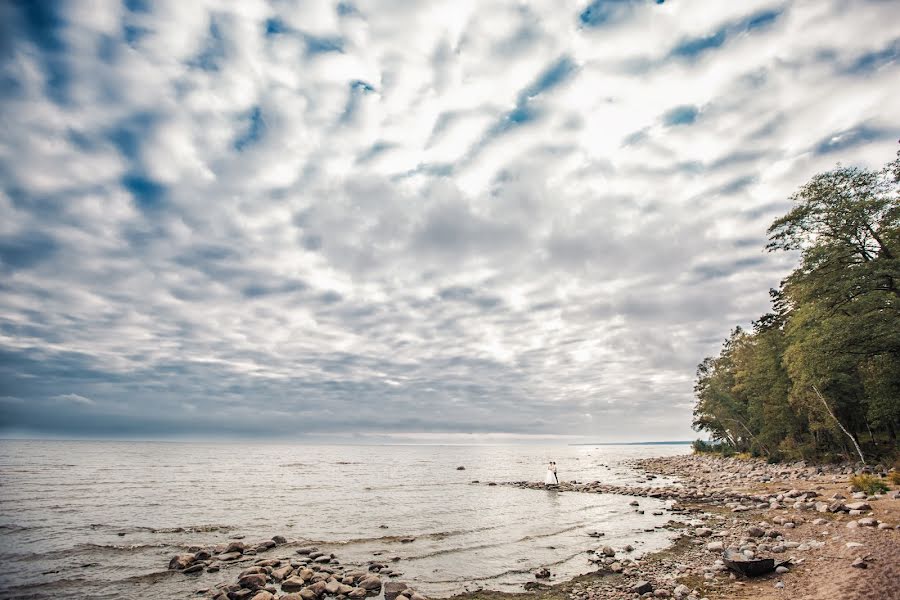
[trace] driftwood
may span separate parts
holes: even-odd
[[[860,457],[861,461],[864,466],[866,463],[862,451],[856,439],[843,425],[838,419],[827,403],[825,399],[814,384],[812,388],[830,415],[838,425],[843,432],[851,439]]]

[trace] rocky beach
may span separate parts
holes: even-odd
[[[509,486],[567,494],[616,494],[632,497],[628,508],[640,514],[643,499],[665,500],[666,526],[675,537],[671,548],[641,555],[631,544],[614,546],[604,542],[604,531],[588,532],[589,560],[596,570],[552,586],[544,582],[552,576],[552,566],[534,570],[534,581],[526,583],[520,593],[479,589],[456,596],[462,600],[598,600],[636,598],[714,599],[721,598],[861,599],[898,598],[900,575],[900,491],[869,495],[851,486],[848,478],[861,471],[881,473],[885,468],[862,469],[849,465],[768,464],[759,460],[690,455],[633,460],[633,466],[645,475],[634,485],[613,485],[600,482],[564,481],[555,487],[533,482],[471,481],[471,485]],[[238,540],[210,547],[197,547],[171,558],[169,568],[186,574],[218,571],[222,565],[241,565],[236,577],[208,588],[197,588],[195,593],[217,600],[306,600],[371,598],[425,600],[413,581],[403,582],[401,556],[378,555],[363,564],[342,564],[338,555],[295,544],[278,534],[270,540],[248,543]],[[745,577],[726,566],[722,553],[729,550],[745,559],[774,558],[777,568],[757,577]],[[654,485],[658,476],[675,479],[676,484]],[[414,539],[398,539],[398,543],[411,543]]]

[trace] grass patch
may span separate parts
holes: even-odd
[[[900,471],[891,471],[888,475],[888,480],[891,484],[900,486]]]
[[[850,484],[858,488],[865,493],[870,494],[882,493],[887,492],[889,488],[885,480],[870,474],[861,474],[850,477]]]

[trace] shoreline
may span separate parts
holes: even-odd
[[[847,483],[854,470],[847,465],[808,466],[802,463],[770,465],[761,460],[698,455],[678,456],[636,459],[629,464],[645,474],[645,486],[616,486],[599,483],[562,482],[558,493],[608,493],[670,501],[667,510],[678,517],[664,527],[679,532],[669,547],[632,558],[630,546],[611,548],[598,536],[593,561],[598,569],[552,585],[545,583],[548,572],[525,584],[523,591],[506,592],[482,589],[449,595],[451,600],[619,600],[627,598],[675,598],[679,600],[770,599],[789,597],[802,600],[895,598],[900,577],[900,491],[878,496],[852,495]],[[389,563],[369,562],[368,567],[343,566],[335,555],[323,555],[307,548],[298,550],[292,559],[260,559],[240,573],[238,582],[196,592],[218,600],[252,599],[316,600],[321,598],[391,600],[427,600],[400,579]],[[780,571],[753,578],[732,574],[720,559],[726,547],[787,563]],[[479,483],[547,490],[546,484],[520,481]],[[653,485],[659,476],[676,478],[676,484]],[[630,503],[640,512],[640,500]]]
[[[893,490],[883,495],[852,498],[848,480],[855,470],[847,465],[768,464],[762,460],[693,455],[637,459],[631,464],[650,476],[677,477],[678,487],[638,487],[595,484],[562,484],[561,493],[611,493],[676,500],[682,514],[693,516],[680,526],[681,534],[669,548],[646,554],[637,561],[610,556],[599,570],[550,586],[541,585],[529,591],[509,593],[486,590],[454,595],[453,600],[599,600],[649,597],[688,600],[760,599],[847,600],[887,600],[900,596],[900,491]],[[779,561],[790,561],[787,571],[750,578],[732,574],[720,559],[723,548],[748,549],[759,557],[772,557]],[[536,488],[540,485],[517,482],[509,485]],[[861,558],[865,567],[853,566]]]

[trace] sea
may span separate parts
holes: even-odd
[[[688,445],[473,446],[435,445],[320,446],[254,443],[216,443],[0,440],[0,598],[186,599],[221,582],[233,582],[247,563],[227,567],[216,573],[184,574],[166,569],[170,558],[192,546],[206,546],[238,539],[254,543],[281,534],[290,542],[259,556],[284,559],[301,545],[335,553],[343,564],[366,565],[370,559],[400,559],[390,564],[413,588],[435,599],[481,588],[509,591],[521,590],[539,568],[548,567],[552,584],[592,570],[587,551],[608,544],[616,548],[633,544],[635,556],[668,546],[674,533],[662,527],[673,515],[653,516],[665,503],[641,498],[641,515],[625,496],[523,489],[501,484],[516,481],[543,481],[548,460],[556,460],[560,481],[650,485],[628,464],[632,459],[688,453]],[[653,485],[678,483],[659,477]]]

